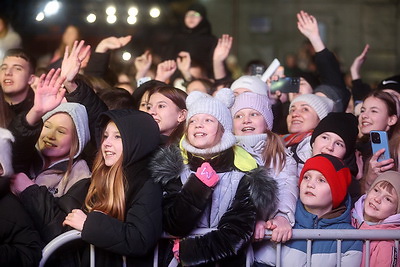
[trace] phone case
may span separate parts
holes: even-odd
[[[370,137],[373,154],[374,154],[379,150],[383,148],[385,148],[385,149],[384,153],[379,156],[378,161],[379,162],[390,158],[390,154],[388,142],[387,133],[384,131],[371,131],[370,133]]]

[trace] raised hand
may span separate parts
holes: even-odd
[[[324,49],[325,47],[322,41],[320,36],[318,27],[318,23],[315,17],[303,11],[299,11],[301,12],[297,14],[297,26],[299,30],[303,35],[309,39],[313,46],[316,52],[318,52]]]
[[[136,70],[136,80],[138,80],[146,76],[151,66],[152,62],[152,55],[149,50],[146,50],[142,55],[136,58],[134,62]]]
[[[76,41],[75,40],[74,44],[70,53],[69,52],[68,53],[69,49],[67,45],[62,63],[61,72],[61,76],[65,77],[66,79],[65,83],[72,83],[75,77],[78,73],[80,69],[82,61],[88,56],[90,51],[90,47],[89,45],[85,46],[85,41],[81,40],[80,42]]]
[[[168,60],[161,62],[157,67],[157,71],[155,79],[156,80],[164,82],[167,82],[176,70],[177,69],[177,65],[175,61],[173,60]]]
[[[227,34],[223,34],[218,40],[217,46],[215,47],[213,55],[213,60],[216,61],[224,61],[228,56],[232,46],[233,39],[234,38]]]
[[[128,36],[120,37],[113,37],[115,36],[108,37],[100,41],[95,50],[95,52],[100,53],[104,53],[110,50],[113,50],[118,49],[125,46],[126,45],[130,42],[132,37],[131,35],[126,35]]]
[[[368,52],[370,47],[369,44],[366,44],[361,54],[355,58],[350,68],[351,75],[353,80],[359,79],[361,78],[360,74],[360,70],[365,61],[366,61]]]
[[[47,75],[43,74],[40,76],[38,84],[35,92],[34,99],[34,104],[26,116],[27,123],[31,125],[35,125],[39,119],[46,113],[57,107],[62,101],[64,97],[66,91],[63,86],[65,79],[66,78],[61,76],[61,69],[56,69],[58,70],[51,69]]]
[[[182,74],[186,81],[190,81],[191,79],[190,69],[191,65],[191,58],[190,53],[185,51],[181,51],[178,55],[178,57],[176,61],[177,62],[177,66],[179,70]]]

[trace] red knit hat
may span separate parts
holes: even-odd
[[[351,182],[351,174],[349,168],[338,158],[331,155],[325,154],[319,154],[307,160],[301,172],[299,182],[300,183],[303,181],[304,173],[310,170],[314,170],[318,171],[323,174],[329,185],[331,190],[332,200],[332,208],[334,209],[340,206],[346,197],[348,188]]]

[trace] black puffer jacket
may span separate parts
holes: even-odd
[[[17,198],[9,191],[9,179],[0,176],[0,266],[8,267],[19,266],[37,266],[41,258],[41,248],[42,246],[38,232],[34,228],[31,220]]]
[[[163,205],[163,219],[164,230],[175,236],[181,237],[179,255],[182,265],[187,266],[198,265],[213,266],[217,263],[221,266],[244,266],[246,258],[246,249],[249,245],[254,229],[257,216],[261,217],[270,216],[276,207],[277,195],[277,189],[276,182],[271,178],[267,176],[264,168],[260,168],[247,172],[241,172],[234,165],[234,153],[232,148],[222,152],[219,156],[208,161],[219,175],[236,172],[242,177],[233,196],[233,200],[218,222],[217,229],[202,236],[192,237],[185,237],[192,231],[196,229],[205,212],[209,212],[215,188],[210,188],[204,185],[192,172],[183,185],[180,175],[184,169],[183,159],[178,148],[174,147],[168,147],[161,150],[156,156],[151,168],[155,179],[163,185],[164,194]],[[205,161],[188,153],[189,159],[189,169],[194,172]],[[172,255],[167,253],[160,261],[160,265],[167,265]],[[223,189],[220,194],[222,195],[228,192]],[[172,248],[166,248],[169,252]]]

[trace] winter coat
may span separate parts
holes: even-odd
[[[350,213],[351,209],[350,196],[347,196],[344,205],[323,216],[320,218],[316,215],[307,212],[300,200],[298,200],[295,214],[296,222],[293,229],[354,229],[351,225],[351,214]],[[312,247],[311,266],[336,266],[336,258],[337,240],[314,240],[312,243]],[[282,247],[281,262],[283,266],[306,266],[307,256],[307,240],[291,240]],[[343,240],[341,248],[341,266],[349,267],[360,266],[362,255],[362,241],[356,240]]]
[[[158,147],[160,140],[160,135],[157,124],[149,114],[140,111],[130,110],[112,110],[104,113],[99,119],[97,135],[99,139],[110,118],[116,125],[121,135],[123,146],[123,166],[127,181],[126,202],[126,216],[123,222],[119,220],[101,212],[89,212],[82,231],[82,239],[96,247],[96,266],[122,266],[123,259],[122,255],[126,256],[127,266],[152,266],[154,249],[162,233],[162,211],[161,207],[162,195],[161,187],[152,181],[148,167],[148,163],[151,155]],[[84,266],[88,259],[83,258]]]
[[[388,230],[400,230],[400,214],[397,214],[390,216],[381,222],[377,224],[372,224],[364,220],[364,202],[366,197],[366,193],[356,202],[354,207],[352,211],[352,225],[358,229],[371,230],[385,229]],[[400,262],[398,259],[398,255],[396,252],[394,241],[371,241],[369,255],[370,253],[370,266],[389,267],[400,267]],[[365,266],[366,249],[364,244],[362,262],[361,266]]]
[[[173,145],[162,149],[154,158],[151,169],[156,180],[162,184],[164,193],[163,204],[163,229],[172,235],[181,237],[179,252],[181,264],[185,266],[191,265],[214,266],[216,262],[221,266],[244,266],[246,250],[250,243],[257,217],[264,219],[269,218],[276,209],[277,191],[276,181],[270,178],[262,167],[250,171],[238,169],[235,163],[241,161],[250,156],[241,147],[234,147],[222,152],[217,156],[207,161],[221,178],[215,187],[211,188],[202,183],[195,175],[196,170],[205,160],[178,148]],[[202,228],[217,228],[203,236],[189,237],[191,231]],[[168,260],[159,265],[169,265]],[[240,161],[240,156],[244,156]]]
[[[34,227],[32,221],[19,201],[9,190],[9,179],[4,177],[0,177],[0,266],[8,267],[21,266],[38,266],[42,253],[41,249],[42,245],[39,234]]]
[[[295,212],[299,189],[298,187],[297,164],[287,150],[286,161],[282,170],[279,173],[274,166],[265,167],[271,177],[273,177],[277,183],[279,192],[277,209],[273,217],[278,216],[285,217],[291,224],[293,226],[295,222]],[[262,153],[265,147],[266,142],[268,142],[266,133],[261,135],[243,136],[237,136],[238,143],[237,144],[242,147],[254,157],[259,165],[263,166],[264,162],[262,158]],[[276,251],[273,244],[267,240],[266,240],[252,244],[253,245],[255,261],[271,265],[275,264]]]

